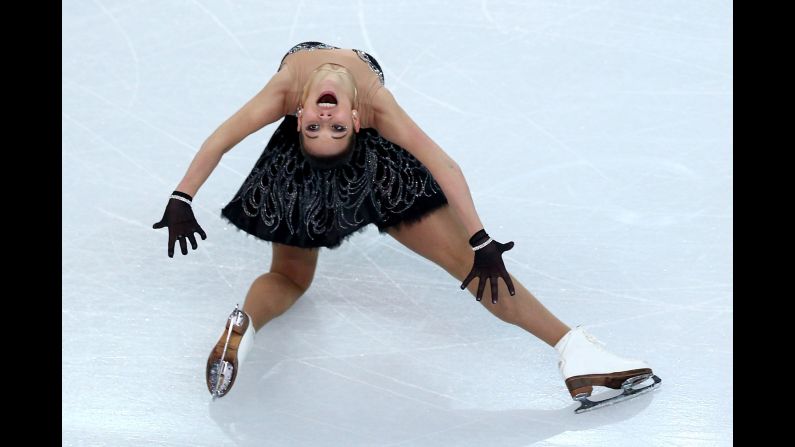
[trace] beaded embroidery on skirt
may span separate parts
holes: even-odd
[[[261,239],[302,247],[336,247],[347,237],[371,223],[375,223],[382,234],[390,226],[415,222],[431,211],[448,203],[440,187],[425,166],[410,153],[380,136],[374,129],[361,129],[350,162],[340,167],[324,170],[311,168],[298,147],[295,116],[286,116],[275,132],[254,168],[233,199],[222,211],[222,215],[239,228]]]

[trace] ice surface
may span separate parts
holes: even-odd
[[[63,3],[63,445],[157,446],[234,445],[332,446],[729,445],[733,442],[732,398],[732,3],[711,1],[359,1],[94,1]],[[659,390],[622,404],[578,416],[557,370],[555,351],[531,335],[492,316],[446,272],[371,226],[333,251],[322,249],[313,286],[289,312],[264,327],[230,395],[212,404],[204,383],[205,360],[234,304],[241,303],[251,281],[270,267],[271,245],[243,235],[219,219],[220,208],[233,196],[276,125],[255,133],[229,152],[195,199],[195,213],[209,237],[195,253],[166,257],[166,232],[150,229],[204,138],[266,84],[287,48],[309,39],[373,53],[385,69],[386,83],[406,110],[463,168],[482,222],[494,238],[517,243],[505,257],[507,269],[568,325],[585,324],[616,353],[646,359],[664,381]]]

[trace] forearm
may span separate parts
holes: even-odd
[[[217,131],[204,142],[192,161],[185,175],[176,188],[178,190],[195,197],[199,189],[204,183],[219,163],[224,153],[228,151],[232,146],[231,142],[224,142]]]
[[[220,161],[221,154],[203,149],[201,149],[194,158],[189,167],[185,175],[176,188],[176,190],[184,192],[195,197],[198,190],[203,184]]]
[[[432,174],[444,193],[450,206],[463,224],[470,236],[484,227],[477,213],[466,181],[462,171],[458,165],[445,163]]]
[[[195,198],[198,191],[210,175],[221,160],[221,157],[243,139],[246,133],[231,128],[227,123],[221,126],[207,138],[191,162],[187,172],[177,186],[177,190],[189,194]]]
[[[223,155],[249,135],[267,125],[274,122],[285,115],[285,94],[289,89],[290,85],[289,70],[284,70],[273,77],[261,91],[215,130],[205,141],[191,163],[184,177],[177,187],[178,190],[194,196],[219,163]]]

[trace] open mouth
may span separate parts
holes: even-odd
[[[331,108],[337,106],[337,99],[335,95],[331,92],[323,92],[320,96],[317,102],[318,106],[322,108]]]

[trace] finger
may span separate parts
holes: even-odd
[[[514,247],[514,243],[515,242],[511,241],[505,244],[501,244],[500,251],[503,252],[507,251],[513,248]]]
[[[186,240],[184,236],[179,236],[178,240],[179,242],[180,248],[183,255],[187,255],[187,245]]]
[[[481,301],[482,299],[487,277],[482,275],[479,277],[479,281],[478,286],[476,297],[477,301]]]
[[[166,226],[165,219],[162,220],[153,224],[152,228],[154,229],[158,229],[162,228]]]
[[[468,285],[476,275],[475,269],[473,268],[468,275],[464,280],[460,287],[463,291]]]
[[[505,270],[503,270],[502,275],[502,277],[506,284],[510,294],[513,296],[515,295],[515,289],[511,278],[509,273]]]
[[[191,248],[194,250],[198,249],[197,248],[197,242],[194,235],[191,233],[187,235],[187,237],[191,245]]]
[[[203,229],[199,226],[197,224],[197,230],[196,230],[199,234],[201,236],[202,240],[205,240],[207,236]]]
[[[176,241],[176,237],[170,232],[169,231],[168,250],[168,256],[173,259],[175,245]]]
[[[496,276],[490,276],[489,278],[490,280],[491,290],[492,304],[496,304],[498,300],[498,277]]]

